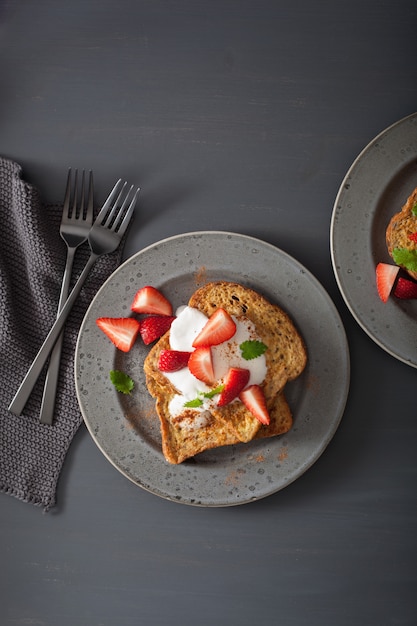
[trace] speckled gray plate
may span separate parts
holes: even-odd
[[[361,152],[350,168],[341,186],[335,202],[331,224],[331,250],[333,267],[340,290],[350,311],[363,330],[381,347],[394,357],[413,367],[417,367],[417,301],[404,301],[391,297],[385,304],[380,301],[376,290],[375,269],[378,262],[392,263],[385,246],[385,232],[389,221],[393,214],[399,211],[417,184],[417,113],[399,121],[381,133]]]
[[[342,416],[349,388],[349,353],[343,325],[329,296],[313,276],[295,260],[280,250],[262,241],[238,234],[210,231],[185,234],[163,240],[134,255],[118,268],[98,292],[83,321],[76,349],[75,370],[77,395],[85,422],[96,444],[114,466],[137,485],[161,497],[191,505],[206,506],[227,506],[241,504],[265,497],[281,489],[302,475],[321,455],[335,432]],[[287,385],[287,397],[294,415],[294,428],[285,436],[207,451],[180,465],[170,465],[165,461],[161,451],[159,424],[152,399],[146,389],[142,366],[148,349],[139,340],[128,354],[117,351],[95,324],[96,318],[103,316],[128,316],[134,294],[142,286],[150,284],[162,290],[175,307],[187,302],[193,291],[203,282],[221,279],[238,282],[255,289],[283,307],[292,317],[305,340],[309,356],[308,366],[300,378]],[[116,392],[108,380],[111,369],[120,369],[130,374],[136,384],[133,395],[125,396]]]

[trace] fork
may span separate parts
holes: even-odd
[[[127,181],[123,184],[119,193],[121,178],[115,185],[97,217],[89,233],[88,240],[90,248],[90,256],[77,281],[42,345],[8,408],[14,415],[20,415],[23,410],[37,380],[55,343],[59,336],[92,266],[101,255],[110,253],[116,250],[130,222],[139,192],[139,187],[132,195],[133,184],[126,193]],[[120,207],[119,204],[125,194],[124,199]]]
[[[85,171],[82,172],[80,203],[77,211],[78,183],[78,169],[75,170],[74,179],[73,200],[71,204],[72,172],[69,168],[60,228],[60,234],[67,246],[67,255],[58,307],[58,314],[62,308],[68,296],[70,287],[72,268],[76,249],[87,240],[89,232],[93,222],[93,176],[91,170],[89,174],[89,180],[88,197],[85,196]],[[40,423],[52,424],[59,373],[63,338],[63,333],[61,333],[55,344],[51,354],[45,381],[40,414]],[[85,208],[85,200],[87,200],[87,205]]]

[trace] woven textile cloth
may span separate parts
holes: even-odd
[[[18,417],[8,412],[8,407],[25,374],[55,319],[66,256],[66,246],[59,233],[62,206],[42,204],[38,190],[23,180],[21,166],[7,159],[0,158],[0,216],[1,230],[0,255],[0,491],[48,510],[55,505],[58,479],[70,444],[82,420],[76,396],[74,378],[74,355],[77,336],[83,317],[95,293],[121,261],[122,244],[115,253],[101,257],[93,268],[71,313],[65,328],[54,420],[52,425],[40,424],[39,415],[43,389],[44,373],[39,379],[22,415]],[[77,250],[73,272],[73,281],[77,278],[89,254],[88,243]]]

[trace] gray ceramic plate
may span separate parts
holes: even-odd
[[[84,319],[77,342],[75,365],[77,395],[85,422],[96,444],[114,466],[137,485],[161,497],[191,505],[208,506],[227,506],[241,504],[265,497],[281,489],[302,475],[320,456],[336,431],[344,410],[349,386],[349,353],[344,329],[332,301],[317,280],[293,258],[269,244],[243,235],[212,231],[185,234],[163,240],[134,255],[118,268],[98,292]],[[148,349],[139,340],[129,354],[118,352],[96,326],[95,319],[102,316],[128,316],[134,294],[142,286],[150,284],[162,290],[176,308],[186,302],[200,283],[216,279],[235,281],[256,289],[272,301],[282,306],[292,317],[305,339],[310,361],[301,377],[287,386],[287,397],[294,415],[294,428],[284,436],[205,452],[180,465],[169,465],[161,453],[159,426],[153,402],[146,389],[142,367]],[[109,372],[113,369],[124,370],[135,380],[136,386],[131,397],[116,393],[109,381]]]
[[[417,184],[417,114],[413,114],[396,123],[377,136],[360,154],[350,168],[342,184],[336,199],[331,222],[331,250],[333,267],[340,290],[350,311],[363,330],[381,347],[393,356],[413,367],[417,367],[417,301],[404,301],[391,297],[386,304],[381,302],[376,291],[375,269],[378,262],[392,263],[385,246],[385,230],[393,214],[399,211]]]

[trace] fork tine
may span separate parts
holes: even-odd
[[[71,217],[76,217],[77,206],[78,186],[78,169],[75,169],[74,181],[73,196],[73,200],[72,209],[70,209]]]
[[[71,181],[72,173],[71,168],[69,168],[67,178],[66,190],[65,193],[63,207],[63,216],[67,216],[69,213],[70,200],[71,190]]]
[[[121,182],[121,179],[119,179],[114,186],[98,215],[97,214],[96,223],[98,224],[102,223],[111,205],[113,200],[116,195]]]
[[[85,170],[82,171],[81,188],[81,197],[79,211],[79,216],[82,220],[84,216],[85,198]],[[75,196],[74,202],[74,206],[75,208],[76,198]],[[76,217],[76,215],[73,216]],[[77,192],[77,187],[76,190]]]
[[[113,204],[113,206],[108,214],[102,223],[102,225],[111,228],[114,222],[116,214],[119,215],[119,210],[118,206],[127,185],[127,182],[125,181],[116,200]]]
[[[127,203],[128,197],[130,193],[134,186],[132,186],[129,191],[127,196],[118,216],[115,221],[115,225],[116,225],[114,229],[119,235],[121,237],[123,236],[129,224],[133,214],[140,188],[137,189],[134,195],[126,212],[124,214],[124,209]],[[117,225],[120,217],[121,221],[119,225]]]
[[[88,198],[87,209],[85,217],[85,221],[91,224],[92,224],[93,220],[94,203],[93,180],[93,173],[90,169],[89,176],[89,185]]]

